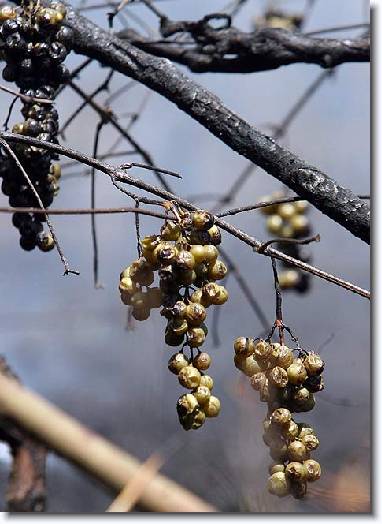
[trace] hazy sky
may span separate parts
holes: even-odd
[[[157,313],[128,333],[125,329],[126,314],[117,289],[120,270],[136,257],[133,217],[118,215],[99,217],[100,277],[105,289],[95,290],[92,284],[92,261],[89,217],[54,217],[54,223],[68,259],[82,275],[64,278],[57,253],[23,252],[18,245],[18,233],[10,224],[10,215],[0,215],[0,248],[2,255],[0,321],[2,352],[25,383],[136,456],[145,458],[170,436],[176,438],[181,450],[163,467],[166,473],[224,509],[241,507],[256,509],[257,497],[281,510],[303,511],[312,507],[291,501],[279,503],[263,494],[269,460],[261,438],[261,421],[266,409],[248,387],[238,396],[239,375],[233,364],[232,340],[238,335],[257,335],[262,328],[231,276],[228,282],[230,300],[222,309],[219,327],[221,346],[215,348],[211,340],[205,344],[213,359],[211,370],[222,405],[222,414],[198,432],[186,433],[179,427],[174,405],[182,390],[167,369],[167,361],[172,352],[163,342],[164,323]],[[369,307],[367,300],[316,279],[308,296],[286,295],[283,314],[304,345],[314,350],[334,335],[324,350],[326,389],[312,414],[299,418],[313,423],[322,441],[318,455],[324,468],[334,471],[345,464],[356,447],[356,460],[368,467],[361,448],[368,445],[369,403]],[[284,143],[293,151],[357,193],[369,193],[369,64],[344,64],[323,85],[290,128]],[[183,180],[170,182],[179,195],[225,191],[247,163],[165,99],[151,93],[143,115],[131,133],[152,154],[157,165],[183,173]],[[194,74],[197,81],[219,95],[225,104],[253,124],[269,132],[267,125],[279,122],[320,71],[319,67],[300,64],[269,72],[248,75]],[[321,233],[321,243],[310,247],[315,265],[369,288],[369,247],[312,208],[310,216],[315,232]],[[71,467],[51,459],[48,478],[51,496],[51,511],[102,511],[110,497]],[[270,260],[256,255],[233,238],[223,234],[224,247],[235,260],[270,319],[275,311]],[[364,0],[317,0],[305,30],[367,21]],[[167,0],[159,5],[173,19],[196,19],[225,5],[221,0]],[[67,131],[67,145],[91,154],[97,119],[90,109],[86,109]],[[54,207],[88,207],[91,200],[88,177],[64,179]],[[250,204],[281,185],[259,168],[240,192],[234,204]],[[101,173],[97,181],[97,205],[104,207],[129,203]],[[266,238],[263,217],[256,212],[232,217],[231,222],[260,239]],[[147,90],[137,85],[113,106],[118,115],[137,110]],[[250,0],[235,24],[249,31],[255,16],[262,12],[265,2]],[[81,100],[68,87],[56,102],[62,123]],[[108,72],[93,65],[80,76],[81,86],[91,92]],[[155,18],[142,6],[131,6],[130,10],[155,28]],[[156,219],[142,218],[142,233],[153,234],[161,227]],[[101,152],[106,151],[117,135],[108,127],[102,133]],[[5,118],[10,98],[0,93],[1,118]],[[106,28],[105,11],[90,16]],[[112,91],[125,84],[127,80],[115,74]],[[299,0],[284,3],[297,12],[305,3]],[[335,404],[342,398],[359,407],[343,407]],[[156,181],[150,172],[136,171],[145,180]],[[72,55],[68,61],[71,69],[83,59]],[[12,121],[19,121],[18,105]],[[6,197],[0,196],[1,205],[7,205]]]

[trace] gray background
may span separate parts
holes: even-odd
[[[0,215],[1,270],[0,275],[0,317],[1,351],[23,382],[95,430],[142,460],[169,440],[178,444],[162,471],[224,511],[314,511],[363,510],[368,509],[370,364],[369,301],[315,278],[309,295],[288,294],[284,300],[284,317],[306,347],[316,349],[334,334],[334,338],[324,348],[326,390],[318,396],[315,410],[297,419],[313,423],[322,442],[316,455],[324,468],[323,478],[305,501],[276,500],[265,492],[268,458],[261,436],[261,422],[266,409],[233,365],[232,339],[239,335],[257,335],[262,329],[232,277],[227,283],[231,300],[222,308],[219,327],[221,345],[215,348],[210,336],[205,346],[214,359],[211,371],[223,407],[220,417],[210,421],[199,431],[185,433],[178,424],[174,403],[182,391],[175,377],[167,371],[167,361],[172,352],[163,342],[164,322],[158,313],[126,332],[126,309],[120,302],[117,288],[120,270],[136,257],[133,217],[120,215],[98,217],[101,291],[93,289],[90,226],[90,217],[53,217],[57,232],[70,263],[82,272],[79,277],[63,277],[57,253],[23,252],[18,246],[18,232],[10,225],[11,215]],[[369,65],[348,64],[338,67],[335,75],[324,84],[293,124],[283,142],[293,151],[357,193],[369,193]],[[169,181],[180,196],[225,191],[247,163],[159,95],[152,94],[141,119],[131,131],[153,156],[157,165],[183,173],[183,181]],[[195,79],[219,95],[225,104],[253,124],[268,131],[266,124],[279,122],[320,71],[316,66],[296,65],[265,73],[246,75],[203,74]],[[321,243],[310,247],[315,265],[369,288],[369,247],[312,208],[310,214],[315,232],[321,233]],[[103,512],[113,495],[63,460],[51,455],[48,461],[48,509],[53,512]],[[232,237],[223,234],[223,246],[236,261],[269,318],[273,316],[274,302],[270,261],[254,254]],[[317,0],[305,30],[367,21],[367,3],[360,0]],[[54,207],[89,207],[89,180],[80,167],[70,171],[79,175],[63,181]],[[221,0],[163,1],[160,6],[173,19],[196,19],[225,5]],[[66,144],[91,155],[96,116],[87,108],[68,130]],[[234,203],[248,205],[281,186],[262,170],[256,170]],[[130,204],[101,173],[97,179],[97,205],[104,207]],[[263,216],[255,212],[232,217],[231,222],[259,238],[266,238]],[[139,85],[120,98],[113,108],[118,114],[136,110],[146,93]],[[265,2],[251,0],[235,22],[242,29],[250,29],[253,18],[264,10]],[[80,100],[68,87],[56,102],[63,123]],[[333,475],[339,473],[355,480],[346,501],[333,496]],[[81,86],[90,93],[107,72],[92,65],[81,76]],[[143,217],[140,224],[144,234],[154,234],[161,226],[157,220]],[[143,6],[130,6],[130,10],[155,28],[155,19]],[[5,485],[8,463],[6,449],[1,445],[0,480]],[[117,136],[109,127],[102,133],[101,152],[105,151]],[[0,93],[1,119],[5,118],[10,97]],[[304,1],[278,2],[294,11],[302,9]],[[106,28],[105,10],[88,14]],[[116,74],[112,84],[113,91],[127,81]],[[71,69],[84,59],[74,55],[67,60]],[[136,171],[144,179],[156,183],[153,173]],[[18,105],[11,122],[19,122]],[[6,197],[0,196],[0,205],[7,205]]]

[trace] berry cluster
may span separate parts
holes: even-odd
[[[15,125],[12,130],[15,133],[32,137],[57,144],[58,114],[52,103],[45,102],[54,99],[57,88],[69,79],[69,72],[63,63],[69,51],[66,42],[71,38],[71,30],[61,25],[67,12],[65,6],[58,2],[52,2],[48,7],[44,7],[38,2],[15,8],[7,5],[0,8],[0,49],[6,63],[2,73],[4,80],[17,83],[21,94],[31,98],[23,100],[22,114],[24,121]],[[60,165],[51,161],[59,160],[57,155],[37,147],[23,144],[15,144],[13,149],[33,184],[44,206],[49,208],[59,188],[58,181],[61,174]],[[2,191],[9,199],[10,205],[14,207],[39,207],[37,200],[14,161],[5,154],[0,152],[0,177],[2,177]],[[54,248],[54,241],[51,235],[43,231],[44,214],[14,213],[13,224],[20,230],[20,246],[26,250],[32,250],[37,246],[43,251],[48,251]],[[38,99],[45,99],[40,104]]]
[[[285,29],[291,31],[295,31],[299,29],[303,21],[303,16],[299,14],[288,14],[281,10],[277,9],[270,8],[265,12],[263,17],[257,17],[255,21],[255,28],[257,29],[266,27],[273,28],[280,28]]]
[[[144,320],[149,317],[151,309],[163,306],[160,314],[166,318],[165,341],[168,346],[182,346],[181,350],[170,358],[169,369],[178,376],[180,384],[192,392],[179,397],[177,408],[180,422],[185,429],[197,429],[202,425],[206,417],[216,417],[220,409],[220,401],[209,393],[213,384],[212,378],[202,373],[210,367],[211,357],[199,349],[204,343],[208,332],[205,322],[209,305],[223,305],[229,299],[227,290],[216,282],[226,277],[227,267],[218,257],[217,245],[221,243],[221,234],[211,215],[204,211],[189,212],[173,206],[175,220],[166,220],[161,229],[160,234],[145,237],[140,243],[142,256],[121,272],[119,288],[122,302],[131,307],[132,316],[137,320]],[[150,287],[155,281],[155,271],[159,274],[159,287]],[[188,359],[184,353],[186,346],[191,353]]]
[[[261,212],[267,216],[266,226],[269,233],[279,238],[292,239],[298,239],[308,236],[311,231],[310,223],[306,215],[309,209],[307,201],[298,201],[279,204],[276,204],[261,208]],[[283,261],[282,263],[285,269],[279,273],[279,280],[280,288],[284,290],[294,290],[303,293],[309,290],[310,279],[309,275]],[[307,262],[311,259],[304,253],[300,245],[293,243],[279,243],[278,248],[286,254],[294,258]],[[261,199],[263,201],[270,201],[285,197],[285,194],[278,192]]]
[[[311,427],[305,424],[297,424],[290,414],[310,411],[315,405],[314,393],[322,390],[324,386],[321,374],[324,368],[324,363],[318,354],[297,348],[298,356],[294,356],[293,351],[284,345],[261,339],[257,341],[251,338],[239,337],[234,342],[235,366],[250,378],[251,385],[260,395],[260,400],[268,403],[268,412],[264,424],[264,441],[270,449],[270,455],[276,463],[270,466],[270,477],[268,481],[268,490],[275,495],[284,496],[290,493],[296,498],[301,498],[306,494],[307,482],[316,480],[320,477],[321,471],[319,463],[310,458],[310,453],[318,447],[319,441]]]

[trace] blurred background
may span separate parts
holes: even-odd
[[[11,215],[0,215],[0,248],[2,255],[0,278],[0,316],[1,352],[24,383],[142,461],[168,443],[173,450],[161,471],[226,512],[304,512],[369,511],[370,437],[370,318],[369,301],[314,277],[308,294],[284,293],[284,318],[307,348],[319,351],[325,361],[325,390],[316,396],[316,409],[295,418],[313,424],[321,441],[317,456],[324,473],[305,500],[277,499],[266,492],[267,469],[270,459],[262,438],[262,421],[267,409],[233,364],[232,340],[238,336],[258,336],[264,329],[232,276],[226,281],[231,299],[222,307],[218,324],[219,345],[209,335],[204,346],[214,359],[210,370],[223,410],[199,431],[185,432],[178,423],[175,404],[183,390],[166,366],[173,351],[163,343],[165,322],[156,310],[149,319],[127,330],[127,309],[120,301],[118,289],[119,272],[137,256],[133,215],[97,216],[101,290],[93,287],[90,216],[53,217],[57,235],[72,266],[80,271],[80,276],[64,276],[57,252],[21,251],[17,230],[11,224]],[[327,78],[290,126],[282,142],[294,152],[358,194],[370,194],[369,167],[370,83],[369,64],[344,64]],[[183,180],[169,180],[175,193],[190,198],[210,210],[217,200],[200,197],[224,193],[248,163],[166,100],[136,84],[111,105],[123,126],[127,126],[130,113],[142,110],[130,133],[150,153],[158,166],[182,173]],[[295,102],[323,71],[313,65],[297,64],[273,71],[248,75],[188,74],[219,96],[226,105],[254,125],[270,133],[270,125],[280,123]],[[369,289],[369,247],[311,207],[309,214],[314,233],[320,233],[322,242],[307,247],[314,265]],[[47,466],[48,512],[103,512],[114,495],[71,465],[51,453]],[[271,263],[266,257],[256,255],[236,239],[223,233],[223,247],[236,263],[270,322],[275,312]],[[303,31],[369,22],[368,2],[361,0],[314,1]],[[90,179],[82,165],[65,168],[60,191],[52,207],[90,207]],[[89,106],[67,127],[65,144],[91,156],[98,117]],[[196,20],[225,6],[223,0],[162,0],[159,7],[172,19]],[[261,169],[256,169],[228,207],[251,204],[282,186]],[[156,31],[158,21],[145,6],[132,4],[114,21],[117,31],[125,22],[144,33],[140,20]],[[101,174],[97,174],[97,207],[130,206],[130,201]],[[229,218],[231,223],[260,239],[266,239],[265,217],[257,211]],[[256,17],[263,15],[268,2],[248,0],[234,21],[242,30],[252,30]],[[81,88],[91,93],[109,72],[92,63],[80,76]],[[68,87],[56,100],[62,124],[82,100]],[[99,154],[106,153],[118,137],[112,127],[106,125],[101,134]],[[0,445],[0,485],[4,493],[10,461],[6,446]],[[86,11],[86,15],[106,29],[108,6]],[[155,218],[141,217],[141,234],[155,234],[162,224]],[[129,80],[115,73],[108,92],[96,98],[102,103]],[[287,12],[302,13],[307,3],[302,0],[274,2]],[[4,122],[12,97],[0,93],[0,119]],[[133,174],[156,184],[155,176],[149,171],[137,170]],[[71,70],[84,60],[72,53],[66,61]],[[337,37],[361,34],[359,30],[332,33]],[[10,123],[20,121],[19,106],[17,102]],[[141,159],[128,156],[110,160],[118,163]],[[9,205],[6,197],[0,195],[0,206]],[[122,142],[119,151],[131,149]]]

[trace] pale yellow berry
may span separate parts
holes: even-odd
[[[200,372],[196,368],[191,365],[189,365],[182,368],[178,374],[178,378],[181,385],[189,389],[194,389],[198,387],[200,383],[201,377]]]
[[[216,397],[211,395],[205,405],[203,405],[203,409],[207,417],[217,417],[220,411],[220,402],[218,398]]]
[[[268,491],[272,494],[276,495],[279,497],[283,497],[287,495],[290,491],[290,483],[284,472],[279,471],[274,473],[269,477],[267,485]]]

